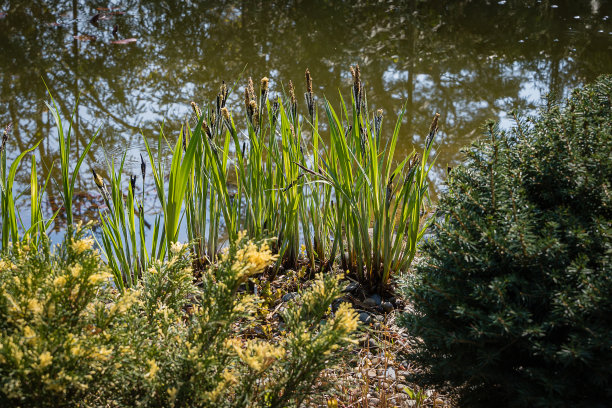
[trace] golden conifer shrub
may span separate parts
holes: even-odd
[[[287,332],[276,341],[254,338],[244,330],[254,319],[262,302],[243,285],[254,274],[261,272],[276,259],[266,242],[248,241],[242,233],[213,266],[204,271],[199,282],[194,283],[187,245],[174,244],[165,262],[154,263],[143,275],[137,286],[120,294],[91,239],[78,230],[54,249],[45,240],[39,248],[18,245],[0,255],[0,406],[102,406],[185,407],[234,406],[239,403],[248,407],[298,405],[305,395],[313,391],[314,380],[322,369],[331,365],[339,358],[338,350],[351,341],[351,333],[357,325],[354,311],[345,304],[332,316],[329,305],[339,294],[338,277],[319,276],[283,316]]]

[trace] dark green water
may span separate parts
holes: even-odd
[[[251,75],[257,84],[262,76],[269,76],[273,96],[292,79],[301,94],[304,90],[304,71],[308,66],[314,78],[314,89],[320,105],[325,96],[338,103],[338,89],[348,96],[351,63],[360,65],[371,110],[381,108],[385,111],[385,130],[389,132],[403,103],[407,108],[398,149],[405,151],[421,147],[433,113],[441,113],[434,182],[441,183],[447,166],[461,161],[459,149],[478,136],[483,122],[489,118],[499,119],[505,128],[512,125],[506,112],[514,108],[533,114],[550,91],[560,99],[573,88],[612,71],[612,3],[608,1],[334,1],[109,1],[0,1],[0,125],[12,122],[14,130],[8,144],[10,157],[44,138],[36,152],[41,167],[49,167],[59,156],[56,134],[44,103],[48,98],[43,80],[53,93],[65,116],[69,116],[80,94],[80,103],[75,115],[77,142],[75,153],[81,151],[98,128],[101,133],[76,184],[75,215],[90,218],[101,201],[90,180],[88,166],[105,173],[104,155],[114,159],[128,152],[128,171],[138,171],[137,155],[143,151],[142,133],[155,138],[164,119],[167,136],[176,137],[180,123],[191,116],[189,101],[212,101],[222,80],[231,84],[239,80],[233,99],[238,101],[247,77]],[[50,185],[49,214],[57,207],[57,185]],[[20,178],[22,191],[29,181],[28,163],[24,163]],[[113,44],[113,40],[136,39],[128,44]],[[242,115],[239,102],[234,104],[237,116]]]

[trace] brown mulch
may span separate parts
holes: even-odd
[[[396,294],[393,299],[394,309],[388,313],[383,312],[380,306],[370,307],[364,299],[369,295],[359,286],[358,289],[345,293],[342,300],[351,302],[358,312],[367,312],[370,317],[368,324],[361,323],[358,335],[359,341],[345,350],[345,358],[340,366],[324,370],[320,375],[316,388],[326,390],[312,395],[303,405],[309,407],[358,407],[362,408],[373,407],[387,408],[396,407],[429,407],[444,408],[453,406],[452,397],[432,389],[425,389],[416,384],[409,382],[410,375],[420,369],[406,359],[405,355],[410,346],[410,337],[406,330],[396,325],[396,318],[408,307],[403,299]],[[309,284],[308,278],[295,271],[288,271],[278,275],[271,283],[262,275],[256,285],[263,296],[268,298],[267,313],[263,313],[260,320],[262,324],[252,328],[252,336],[271,338],[281,335],[282,325],[278,316],[290,300],[282,297],[288,294],[294,294]],[[348,280],[342,284],[347,285],[352,282]]]

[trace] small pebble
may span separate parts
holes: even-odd
[[[332,303],[332,312],[336,312],[342,303],[350,303],[348,299],[343,297],[337,299],[333,302]]]
[[[354,282],[350,282],[342,291],[346,293],[351,293],[355,291],[359,288],[360,285],[358,283]]]
[[[382,302],[381,305],[382,308],[385,313],[389,313],[393,310],[393,306],[391,302],[390,302],[384,301],[386,302]]]
[[[297,292],[291,292],[282,296],[281,300],[283,301],[281,302],[287,302],[297,297],[298,296]]]
[[[396,379],[396,375],[395,370],[391,367],[389,367],[386,372],[385,374],[387,378],[394,380]]]
[[[369,313],[365,312],[360,312],[359,315],[359,319],[362,323],[367,324],[369,324],[371,320],[371,317]]]
[[[374,339],[370,338],[368,341],[368,345],[370,349],[376,349],[378,346]]]
[[[376,306],[377,306],[375,299],[371,298],[366,298],[363,303],[366,307],[372,308]]]

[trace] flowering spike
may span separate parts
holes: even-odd
[[[12,128],[12,123],[9,123],[5,128],[3,133],[2,140],[0,147],[0,154],[5,150],[5,146],[8,139],[8,134],[11,132]]]
[[[289,84],[289,91],[291,103],[291,107],[290,110],[293,118],[295,119],[297,115],[297,101],[295,95],[295,90],[292,82],[290,79]]]
[[[305,72],[305,75],[307,91],[305,95],[306,102],[311,120],[312,121],[314,117],[314,96],[312,88],[312,78],[309,69],[307,68]]]
[[[426,139],[426,149],[430,149],[429,148],[438,130],[438,120],[441,114],[437,113],[436,113],[431,124],[429,131],[429,133]]]

